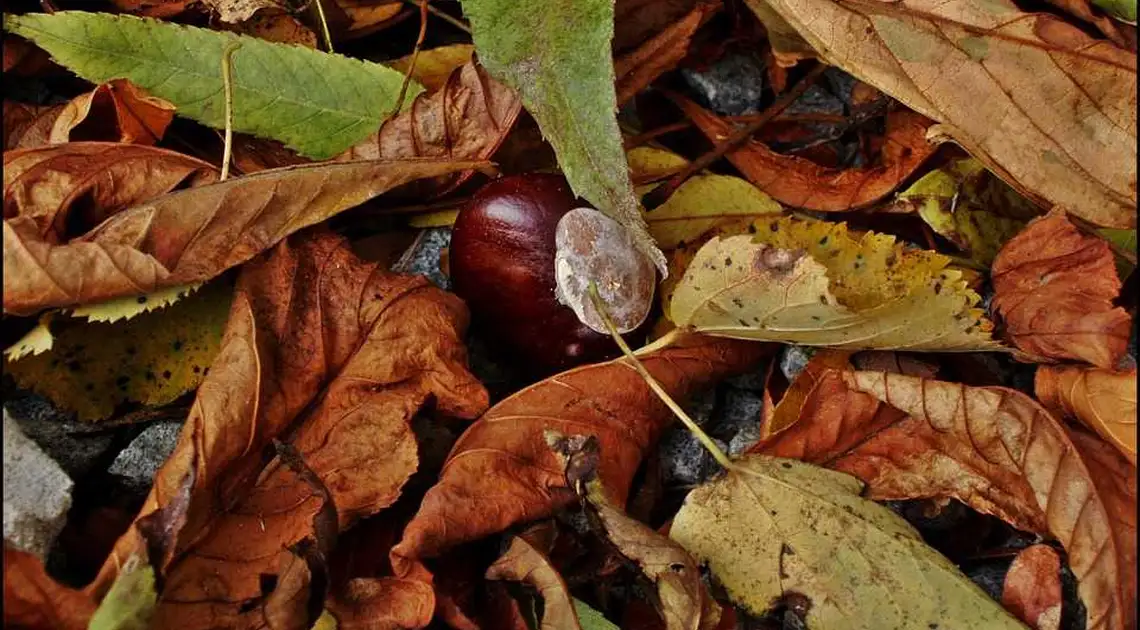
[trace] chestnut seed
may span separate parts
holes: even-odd
[[[592,273],[612,317],[634,346],[639,342],[638,335],[648,327],[656,270],[639,251],[627,252],[633,243],[622,227],[593,209],[570,212],[581,207],[563,176],[545,174],[526,174],[505,177],[485,185],[460,212],[453,227],[449,258],[453,289],[470,308],[475,327],[529,368],[548,373],[617,356],[620,352],[596,315],[586,291]],[[556,277],[556,258],[561,258],[564,278],[561,292]],[[561,226],[563,246],[559,251],[555,241],[563,217],[571,217]],[[594,320],[596,330],[584,324],[575,310]],[[645,303],[630,307],[630,297]],[[571,307],[559,302],[560,295]]]

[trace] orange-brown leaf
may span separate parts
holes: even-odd
[[[685,16],[633,50],[615,59],[614,66],[616,81],[617,102],[619,106],[647,87],[664,73],[674,68],[687,54],[691,38],[698,28],[722,7],[719,3],[702,3],[696,6]]]
[[[332,592],[327,603],[327,610],[337,621],[337,630],[397,630],[423,628],[430,623],[433,615],[435,599],[430,585],[420,581],[388,578],[356,578],[349,581],[343,588]]]
[[[201,387],[174,451],[159,472],[139,517],[161,509],[187,471],[196,471],[186,523],[178,533],[174,559],[163,568],[167,584],[155,616],[157,628],[258,627],[258,619],[275,601],[261,598],[262,574],[280,575],[281,591],[299,560],[290,550],[310,539],[321,549],[340,531],[392,504],[418,463],[416,439],[409,422],[429,400],[442,415],[472,419],[487,406],[487,393],[468,371],[462,337],[467,321],[467,311],[459,299],[430,285],[423,277],[390,274],[353,256],[345,240],[324,232],[291,238],[242,270],[221,351]],[[134,527],[118,543],[90,591],[102,592],[122,561],[142,543]],[[286,442],[293,456],[271,454],[274,441]],[[303,594],[306,583],[291,587]]]
[[[1019,552],[1013,561],[1005,577],[1002,595],[1003,606],[1034,630],[1060,630],[1062,598],[1060,575],[1060,557],[1052,547],[1042,544],[1035,544]]]
[[[15,101],[3,100],[3,119],[4,151],[25,147],[36,147],[46,145],[53,125],[63,105],[32,105]]]
[[[21,628],[25,630],[85,630],[96,608],[96,602],[84,593],[63,586],[48,576],[42,562],[32,554],[14,548],[5,543],[3,564],[4,570],[3,624],[5,628]]]
[[[579,622],[568,587],[562,577],[546,556],[522,537],[514,537],[509,548],[487,569],[486,578],[494,580],[509,580],[528,583],[540,593],[544,604],[540,630],[580,630]]]
[[[34,219],[24,216],[4,220],[3,295],[5,313],[26,315],[45,308],[70,306],[153,292],[161,288],[204,281],[248,260],[293,233],[411,181],[479,167],[482,163],[419,159],[403,161],[365,161],[318,164],[277,169],[172,193],[122,211],[80,237],[58,245],[44,240]]]
[[[1006,338],[1019,349],[1042,360],[1077,359],[1108,369],[1114,369],[1125,355],[1131,330],[1131,319],[1126,311],[1111,304],[1121,289],[1111,250],[1104,240],[1083,234],[1072,225],[1062,211],[1055,210],[1046,216],[1033,221],[1001,249],[991,266],[994,291],[993,307],[1004,318]]]
[[[377,133],[339,156],[337,160],[392,159],[426,157],[456,160],[480,160],[489,158],[507,135],[521,110],[521,101],[513,90],[494,79],[476,62],[469,62],[453,72],[444,86],[435,92],[422,94],[404,111],[384,123]],[[442,195],[453,190],[470,176],[472,170],[445,176],[423,183],[432,196]]]
[[[546,444],[544,433],[552,430],[564,435],[595,434],[605,455],[598,473],[614,504],[624,506],[630,484],[638,465],[673,417],[626,360],[620,359],[564,372],[517,392],[488,411],[461,436],[447,459],[437,484],[430,490],[391,556],[397,575],[406,574],[417,558],[433,557],[458,544],[499,532],[512,525],[546,517],[574,500],[574,492],[568,488],[559,461]],[[684,398],[697,388],[746,369],[773,350],[769,344],[697,337],[642,357],[643,364],[674,398]]]
[[[1038,366],[1035,378],[1035,394],[1043,405],[1057,415],[1075,417],[1117,448],[1134,466],[1137,461],[1137,371],[1115,372],[1094,368],[1085,368],[1070,366]]]
[[[933,123],[929,119],[905,109],[896,109],[887,114],[881,154],[875,166],[841,169],[822,166],[804,158],[777,153],[761,143],[754,140],[727,154],[727,158],[750,181],[777,201],[789,206],[819,211],[840,212],[861,208],[880,200],[892,192],[934,153],[937,146],[926,141],[926,131]],[[715,144],[733,133],[730,124],[689,99],[673,98],[689,119]]]

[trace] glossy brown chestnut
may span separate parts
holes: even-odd
[[[568,183],[561,175],[525,174],[501,178],[483,187],[460,212],[454,225],[449,253],[450,272],[454,291],[468,303],[475,327],[524,364],[545,374],[617,356],[621,352],[609,336],[594,331],[580,321],[572,309],[558,302],[555,292],[555,237],[558,221],[572,209],[585,205],[575,198]],[[636,347],[649,325],[643,325],[625,337]]]

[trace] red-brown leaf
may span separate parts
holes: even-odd
[[[1034,630],[1059,630],[1061,618],[1062,597],[1060,575],[1060,557],[1052,547],[1042,544],[1035,544],[1018,553],[1006,574],[1002,595],[1002,605]]]
[[[1073,366],[1038,366],[1035,377],[1035,394],[1042,404],[1058,417],[1069,416],[1077,419],[1114,446],[1135,466],[1137,459],[1137,371],[1113,372],[1096,368],[1085,368]]]
[[[21,628],[25,630],[86,630],[88,623],[96,608],[96,602],[84,593],[64,587],[47,575],[42,562],[32,554],[14,548],[5,543],[3,564],[4,568],[3,587],[3,623],[5,628]]]
[[[638,48],[615,59],[614,66],[616,81],[617,102],[619,107],[648,86],[661,75],[675,67],[687,54],[691,38],[698,28],[721,8],[720,2],[699,4],[681,19],[642,44]]]

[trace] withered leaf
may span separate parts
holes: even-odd
[[[1044,544],[1036,544],[1020,551],[1014,559],[1005,577],[1002,595],[1002,604],[1011,612],[1034,630],[1059,630],[1061,621],[1062,596],[1060,572],[1060,558],[1053,548]]]
[[[492,155],[511,129],[521,109],[521,102],[514,90],[495,80],[477,62],[469,62],[452,72],[444,86],[434,92],[419,95],[406,110],[385,122],[377,133],[338,156],[337,160],[387,160],[422,157],[456,160],[484,160]],[[430,195],[437,196],[445,194],[463,183],[473,172],[469,170],[448,175],[420,184],[430,186]]]
[[[789,206],[819,211],[840,212],[866,207],[890,194],[921,166],[937,150],[937,145],[926,140],[926,131],[933,123],[923,116],[904,109],[888,112],[882,151],[877,165],[843,169],[822,166],[802,157],[777,153],[758,141],[753,141],[725,155],[746,178],[777,201]],[[689,119],[714,143],[732,133],[730,124],[689,99],[673,98]]]
[[[332,591],[327,602],[327,614],[335,620],[335,630],[389,630],[422,628],[430,624],[434,611],[434,597],[431,585],[417,580],[407,580],[388,577],[384,578],[352,578],[343,588]],[[323,628],[318,623],[316,630]]]
[[[96,609],[96,602],[84,593],[62,586],[47,574],[42,562],[33,554],[16,549],[5,543],[3,566],[3,613],[4,627],[16,627],[28,630],[86,630],[89,621]]]
[[[565,582],[547,557],[524,538],[515,536],[511,541],[510,547],[487,569],[486,578],[494,580],[509,580],[528,583],[540,592],[544,604],[540,630],[581,630],[573,599]]]
[[[46,145],[53,125],[63,105],[33,105],[4,99],[3,104],[3,120],[4,150],[7,151],[23,147],[37,147]]]
[[[546,517],[575,500],[573,491],[567,487],[560,463],[545,443],[544,433],[549,430],[565,434],[593,434],[606,454],[598,472],[614,504],[623,506],[636,468],[673,417],[627,361],[620,359],[563,372],[522,390],[494,406],[463,434],[448,457],[437,484],[428,491],[420,508],[391,554],[397,576],[409,573],[419,558],[433,557],[458,544],[487,536],[515,524]],[[695,336],[642,357],[642,363],[674,398],[682,399],[701,386],[746,369],[773,350],[769,345]]]
[[[1114,369],[1126,354],[1132,319],[1125,310],[1111,305],[1121,287],[1110,248],[1104,240],[1081,233],[1059,209],[1049,214],[1033,221],[1001,249],[994,261],[991,274],[994,290],[993,307],[1005,321],[1005,337],[1019,349],[1041,360],[1073,359],[1086,361],[1101,368]]]
[[[121,212],[80,237],[59,245],[44,240],[34,219],[22,216],[4,221],[4,312],[28,315],[44,308],[68,306],[151,292],[159,288],[203,281],[244,262],[293,233],[410,181],[480,167],[480,162],[432,160],[333,162],[275,169],[170,194]]]
[[[307,543],[323,556],[331,535],[392,504],[418,463],[416,439],[409,422],[430,400],[441,415],[473,419],[487,406],[487,393],[466,368],[466,352],[461,340],[468,317],[460,300],[430,285],[424,278],[383,273],[378,265],[357,260],[343,239],[324,232],[293,237],[242,270],[222,349],[201,387],[174,451],[159,472],[139,518],[163,507],[188,470],[197,471],[185,524],[177,535],[173,559],[163,569],[166,585],[155,614],[155,625],[176,624],[178,628],[258,627],[263,614],[282,614],[301,602],[313,564],[300,552]],[[120,539],[89,592],[105,590],[118,565],[142,544],[134,527]],[[279,575],[277,588],[264,593],[262,575]],[[271,443],[281,443],[274,457]]]
[[[686,56],[691,38],[699,27],[721,8],[719,3],[703,2],[698,4],[685,16],[633,50],[615,59],[614,64],[616,80],[617,104],[620,106],[644,89],[664,73],[672,69]],[[655,6],[652,10],[656,12],[659,8]]]
[[[1075,417],[1117,448],[1135,466],[1137,459],[1137,369],[1121,372],[1071,366],[1043,366],[1038,366],[1035,377],[1035,394],[1043,405],[1059,417],[1066,416]]]

